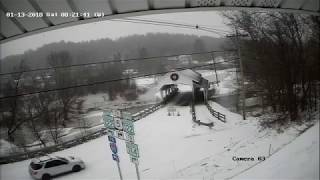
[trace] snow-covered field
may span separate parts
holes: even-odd
[[[227,115],[227,124],[223,123],[212,117],[203,105],[196,106],[197,118],[202,120],[215,122],[215,126],[211,129],[193,124],[189,107],[176,107],[181,116],[167,116],[167,108],[163,108],[148,116],[136,122],[135,127],[136,133],[135,140],[138,145],[140,150],[139,167],[142,179],[223,179],[232,177],[252,166],[260,162],[258,160],[250,161],[235,161],[231,159],[235,156],[238,157],[253,157],[264,156],[268,159],[260,164],[266,163],[278,154],[275,154],[268,160],[270,143],[271,145],[271,154],[282,148],[286,144],[295,139],[298,134],[298,130],[292,128],[284,133],[280,134],[270,130],[260,130],[257,119],[249,118],[245,121],[241,120],[241,116],[231,112],[216,103],[211,102],[211,105],[217,110]],[[96,139],[80,145],[52,154],[64,156],[71,155],[82,157],[86,164],[86,169],[78,173],[74,173],[59,177],[56,179],[71,180],[94,180],[119,179],[116,163],[112,159],[108,141],[106,135]],[[28,160],[0,166],[0,180],[27,180],[31,179],[28,173],[29,160]],[[123,141],[119,140],[117,142],[119,151],[120,163],[124,179],[136,179],[135,170],[134,166],[130,161]],[[315,144],[319,152],[319,146],[318,137],[313,137]]]
[[[219,84],[217,85],[216,83],[214,87],[216,91],[216,95],[221,95],[230,94],[234,92],[235,90],[239,88],[237,83],[236,70],[235,68],[229,68],[231,69],[218,70],[217,73],[217,79],[215,72],[212,70],[200,70],[196,72],[198,72],[205,78],[210,82],[216,82],[218,78]]]
[[[15,145],[3,139],[0,139],[0,154],[3,155],[9,154],[12,153],[18,153],[23,151],[20,149]]]

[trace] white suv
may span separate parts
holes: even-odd
[[[77,172],[84,168],[85,168],[84,162],[78,158],[76,158],[71,156],[67,157],[62,157],[54,156],[56,157],[45,156],[47,157],[36,158],[31,160],[31,162],[29,166],[29,172],[31,176],[35,179],[49,180],[51,177],[64,173],[74,171],[72,172]]]

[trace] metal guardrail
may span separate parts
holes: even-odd
[[[6,156],[4,157],[0,157],[0,164],[5,164],[20,161],[35,157],[42,156],[45,154],[51,153],[81,144],[88,141],[89,140],[94,139],[106,134],[106,133],[105,129],[102,129],[98,131],[82,137],[68,141],[55,145],[39,149],[38,150],[34,150],[23,153],[12,155]]]
[[[159,109],[163,106],[163,103],[158,103],[154,105],[139,112],[133,115],[133,120],[136,121],[137,121],[145,117]]]
[[[177,94],[178,90],[179,89],[174,89],[172,93],[165,97],[163,101],[143,110],[133,115],[134,122],[135,121],[139,120],[154,112],[159,109],[163,106],[173,97]]]
[[[219,120],[225,123],[226,121],[226,115],[223,114],[217,111],[215,111],[206,101],[205,105],[206,103],[206,106],[212,115],[218,119]]]

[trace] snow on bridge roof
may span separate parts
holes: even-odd
[[[158,85],[159,89],[167,85],[178,84],[188,85],[191,86],[194,84],[198,86],[199,87],[208,87],[208,80],[202,77],[201,74],[190,69],[185,69],[185,70],[173,72],[170,72],[166,74],[159,80],[159,84]]]
[[[110,19],[120,18],[143,15],[175,12],[198,11],[223,10],[264,9],[279,11],[309,13],[319,15],[319,0],[231,0],[89,0],[2,0],[0,2],[0,18],[1,23],[0,30],[0,41],[1,43],[38,33],[71,26]],[[40,16],[34,12],[42,12],[45,16]],[[49,12],[52,14],[47,14]]]

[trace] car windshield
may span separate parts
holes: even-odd
[[[30,165],[33,170],[37,170],[41,169],[43,165],[41,164],[36,163],[32,162]]]

